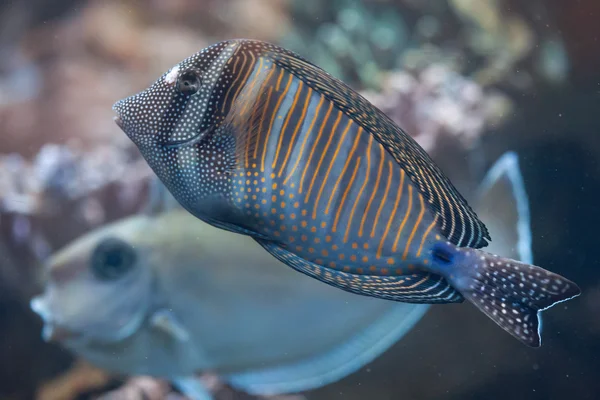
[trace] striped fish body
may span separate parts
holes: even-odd
[[[260,56],[246,66],[249,70],[247,81],[234,107],[240,111],[232,116],[238,143],[236,154],[237,165],[232,177],[231,200],[241,219],[237,224],[250,227],[311,264],[310,271],[314,276],[359,293],[376,295],[378,288],[357,287],[349,282],[357,276],[388,277],[400,289],[383,293],[380,297],[411,302],[453,302],[462,300],[462,296],[448,285],[442,277],[429,274],[426,267],[431,264],[430,250],[436,241],[445,240],[437,226],[438,217],[429,211],[426,201],[404,169],[374,136],[355,116],[344,110],[316,86],[311,85],[265,56]],[[335,272],[346,272],[346,277]]]
[[[217,227],[253,236],[266,250],[291,267],[330,284],[358,294],[414,303],[439,303],[460,302],[466,296],[505,329],[530,345],[539,345],[536,316],[527,329],[512,320],[518,331],[502,315],[508,303],[521,318],[579,293],[575,284],[544,270],[526,282],[505,268],[497,272],[498,264],[515,265],[479,250],[489,239],[487,229],[441,171],[411,137],[356,92],[311,63],[290,52],[264,42],[235,40],[219,43],[178,64],[144,92],[116,103],[117,123],[139,147],[146,160],[176,198],[192,214]],[[476,299],[496,282],[487,279],[508,279],[506,287],[483,302]],[[552,292],[550,280],[559,288]],[[524,304],[522,309],[512,305]]]

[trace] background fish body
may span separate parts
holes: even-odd
[[[291,52],[263,42],[238,40],[216,44],[181,62],[146,91],[116,103],[117,122],[141,150],[151,166],[182,205],[193,214],[217,227],[252,236],[268,251],[287,265],[329,284],[357,294],[413,303],[452,303],[467,298],[503,328],[528,345],[540,346],[538,312],[579,294],[576,284],[545,270],[476,250],[487,245],[488,231],[468,204],[420,146],[379,110],[346,85]],[[163,118],[149,118],[149,111]]]
[[[189,232],[165,229],[164,243],[175,241],[186,245],[174,250],[177,254],[168,253],[169,262],[165,259],[153,264],[157,266],[158,297],[168,298],[166,305],[187,329],[202,356],[194,370],[207,369],[223,374],[248,370],[260,365],[264,367],[289,363],[328,351],[351,336],[386,316],[395,307],[386,301],[359,301],[352,296],[335,294],[325,285],[316,285],[309,279],[298,280],[297,274],[291,274],[278,261],[266,259],[264,252],[250,238],[216,230],[205,225],[190,224],[189,215],[182,211],[175,211],[159,218],[154,222],[158,226],[192,225]],[[403,308],[409,315],[414,308]],[[422,313],[421,309],[415,309],[415,315]],[[197,245],[189,245],[191,237]],[[190,351],[184,344],[181,351]],[[202,258],[202,266],[197,265]]]
[[[214,228],[199,221],[190,221],[188,213],[182,210],[175,210],[157,217],[137,216],[110,225],[79,240],[54,257],[49,268],[51,276],[57,277],[62,269],[78,269],[68,280],[50,281],[43,300],[50,316],[48,323],[76,333],[66,343],[99,366],[129,374],[147,374],[173,378],[190,375],[205,370],[226,374],[288,364],[326,353],[378,321],[393,317],[395,324],[412,326],[427,308],[375,299],[359,297],[337,290],[291,271],[266,253],[249,238]],[[110,282],[99,282],[91,272],[90,255],[99,244],[110,238],[118,238],[131,245],[139,256],[138,265],[120,279]],[[166,309],[186,334],[179,338],[160,328],[151,316]],[[98,328],[118,332],[114,337],[98,336]],[[118,318],[117,308],[132,310],[128,318]],[[140,321],[135,328],[120,332],[132,321]],[[146,277],[135,283],[127,277]],[[118,359],[110,359],[110,354],[118,354]]]
[[[108,370],[133,375],[146,374],[172,379],[194,399],[204,398],[197,381],[188,377],[208,368],[234,386],[253,394],[277,394],[309,390],[339,380],[367,364],[403,337],[423,316],[429,306],[401,303],[354,295],[336,289],[291,270],[264,251],[251,238],[217,229],[191,217],[179,208],[165,213],[130,217],[84,235],[53,256],[47,264],[48,280],[45,293],[32,301],[33,308],[45,319],[47,338],[58,330],[63,331],[62,343],[91,362]],[[492,243],[493,250],[531,263],[528,204],[515,154],[507,154],[498,161],[486,176],[473,198],[476,210],[488,218],[491,233],[502,240]],[[135,250],[134,265],[128,268],[111,268],[113,279],[106,279],[107,253],[117,255],[127,249]],[[120,240],[126,247],[115,245]]]

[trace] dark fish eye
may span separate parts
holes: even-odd
[[[126,274],[133,266],[136,260],[136,253],[132,246],[122,240],[114,238],[108,238],[101,242],[95,249],[92,255],[91,262],[91,267],[93,275],[100,280],[107,281],[115,280]]]
[[[200,88],[201,84],[201,80],[199,75],[194,71],[186,71],[179,77],[178,84],[178,88],[183,94],[187,95],[191,95],[197,92]]]

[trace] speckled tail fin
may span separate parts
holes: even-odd
[[[454,254],[452,261],[457,267],[457,272],[451,282],[462,294],[502,328],[530,347],[537,347],[541,346],[541,320],[538,313],[558,303],[580,295],[580,289],[576,284],[559,275],[536,266],[501,257],[476,249],[464,249]]]

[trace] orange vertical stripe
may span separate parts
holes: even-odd
[[[330,173],[332,168],[336,161],[342,144],[352,124],[352,120],[348,120],[347,125],[342,134],[342,137],[338,140],[338,144],[334,153],[333,157],[330,158],[330,162],[324,178],[321,184],[317,198],[313,206],[313,211],[312,216],[314,220],[316,217],[316,211],[324,188],[327,182]],[[350,153],[346,159],[344,170],[346,166],[350,160],[355,149],[358,138],[358,135],[355,139],[355,144],[352,149],[351,154]],[[333,191],[330,196],[329,202],[325,212],[325,214],[328,214],[329,206],[330,202],[333,197]]]
[[[401,179],[399,187],[397,191],[396,197],[393,208],[390,215],[383,235],[380,241],[377,253],[376,257],[378,260],[381,256],[383,246],[389,231],[401,198],[403,189],[405,175],[404,170],[401,169]],[[391,167],[391,161],[390,163],[390,169]]]
[[[252,102],[252,110],[251,114],[249,118],[250,120],[248,124],[249,128],[246,138],[246,142],[244,155],[245,159],[245,167],[248,168],[249,166],[249,152],[251,140],[250,133],[251,135],[250,129],[252,129],[252,117],[256,111],[256,107],[260,102],[260,96],[263,91],[260,90],[254,101],[252,99],[252,92],[254,87],[263,67],[263,58],[258,59],[260,61],[259,65],[258,70],[250,85],[248,92],[248,96],[239,115],[244,115]],[[261,85],[261,90],[264,85],[265,81],[266,83],[274,69],[272,67],[271,70]],[[260,130],[257,134],[260,135]]]
[[[285,70],[284,69],[280,67],[280,74],[277,81],[275,91],[279,91],[280,90],[280,86],[282,79]]]
[[[338,177],[330,195],[329,200],[326,207],[325,214],[328,214],[332,201],[343,176],[344,176],[349,164],[351,161],[356,149],[360,138],[361,128],[359,128],[356,135],[354,140],[353,145],[349,153],[346,157],[346,161],[342,170]],[[344,137],[338,142],[338,151],[343,141]],[[337,158],[337,149],[335,154],[334,158]],[[334,163],[330,164],[330,169],[333,164]],[[334,233],[335,231],[335,224],[334,226]],[[345,129],[348,130],[349,126]]]
[[[396,236],[392,249],[393,252],[395,252],[397,248],[397,244],[404,227],[410,215],[412,206],[412,186],[413,185],[409,184],[407,185],[408,191],[408,203],[404,218],[403,219],[399,229]]]
[[[409,249],[411,243],[416,232],[417,228],[420,224],[422,220],[424,214],[425,208],[424,209],[423,196],[419,194],[418,193],[418,197],[420,202],[420,212],[419,214],[416,222],[413,226],[411,233],[407,242],[405,248],[402,258],[404,260],[406,259]]]
[[[265,118],[268,108],[272,91],[272,86],[268,88],[267,94],[267,98],[265,104],[261,104],[260,96],[264,93],[264,89],[266,85],[270,83],[271,78],[276,68],[271,66],[270,71],[265,79],[262,83],[258,93],[257,99],[254,105],[254,109],[251,114],[254,115],[259,107],[259,105],[263,106],[263,112],[260,117],[258,131],[254,133],[256,134],[254,150],[253,151],[253,159],[256,159],[257,155],[257,151],[260,143],[260,137],[263,133],[262,130],[263,122]],[[257,122],[252,122],[252,126],[253,128]],[[250,131],[248,137],[253,133]]]
[[[284,180],[283,184],[287,184],[288,180],[291,178],[297,167],[302,157],[305,145],[310,134],[318,117],[322,104],[324,100],[324,96],[320,95],[320,100],[315,110],[315,114],[307,131],[305,134],[304,139],[301,146],[299,154],[294,165],[292,169],[288,175]],[[302,193],[302,183],[299,188],[299,193]],[[310,162],[310,156],[308,160]]]
[[[422,237],[419,248],[416,255],[418,257],[420,257],[424,243],[427,237],[431,231],[434,226],[436,225],[438,217],[437,213],[432,222],[428,227]]]
[[[252,92],[261,73],[261,71],[263,67],[263,57],[259,58],[259,64],[258,69],[254,77],[250,83],[248,87],[248,94],[250,97],[246,99],[239,114],[241,116],[245,114],[251,102],[250,100]],[[250,67],[249,71],[249,73],[251,69]]]
[[[239,56],[238,56],[235,63],[234,64],[234,70],[233,75],[236,76],[236,77],[232,83],[229,87],[224,98],[224,99],[221,112],[224,113],[225,111],[225,105],[228,104],[229,100],[229,96],[232,89],[234,87],[241,76],[237,74],[235,69],[237,65],[239,60]],[[245,65],[247,60],[246,53],[242,51],[241,55],[243,56],[242,68],[242,70]]]
[[[348,236],[350,228],[352,224],[354,214],[363,192],[367,185],[369,180],[370,168],[371,161],[370,158],[371,145],[373,140],[373,136],[369,134],[369,138],[366,153],[367,162],[365,179],[362,185],[356,198],[349,217],[348,223],[346,227],[345,238]],[[359,128],[357,135],[360,135],[362,132],[362,127]]]
[[[375,219],[372,228],[370,236],[372,239],[374,236],[376,227],[382,210],[387,200],[388,194],[390,188],[393,172],[392,165],[391,161],[388,161],[389,169],[388,178],[385,191],[383,196],[381,199],[379,207],[377,211]]]
[[[288,160],[296,138],[298,132],[301,126],[303,125],[306,114],[308,107],[312,94],[312,88],[307,87],[307,92],[305,101],[300,119],[296,122],[296,126],[292,136],[290,145],[288,146],[288,150],[278,173],[280,177],[286,165]]]
[[[271,97],[273,91],[273,87],[269,87],[267,92],[267,96],[266,103],[264,106],[263,112],[260,118],[259,126],[257,135],[262,135],[262,129],[263,125],[269,105]],[[257,142],[254,148],[253,158],[256,159],[257,155],[257,151],[259,143],[259,138],[257,138]],[[265,143],[268,142],[268,131],[267,134]]]
[[[334,124],[333,128],[329,134],[328,142],[327,140],[325,147],[322,152],[318,163],[313,175],[310,186],[305,199],[305,203],[306,203],[310,195],[315,181],[328,149],[332,141],[332,140],[336,133],[338,125],[341,120],[342,115],[343,115],[341,111],[338,111],[338,116]],[[313,212],[313,219],[317,218],[313,210]]]
[[[370,208],[372,202],[378,190],[380,180],[384,162],[384,149],[382,145],[378,143],[380,150],[380,161],[376,178],[375,186],[373,191],[370,197],[366,208],[362,218],[359,230],[359,237],[362,237],[364,224]]]
[[[237,99],[238,96],[240,92],[245,85],[247,81],[255,63],[255,58],[254,54],[250,51],[250,56],[252,60],[243,79],[243,80],[238,87],[235,94],[232,99]]]
[[[337,225],[337,223],[339,219],[339,210],[343,209],[344,204],[349,191],[353,186],[354,181],[358,170],[360,165],[361,158],[359,157],[358,156],[357,160],[350,182],[346,187],[346,188],[343,194],[341,203],[339,207],[338,212],[336,215],[336,220],[334,221],[334,225]],[[347,231],[344,237],[344,243],[346,243],[348,238]]]
[[[279,97],[274,110],[273,111],[271,119],[267,133],[267,138],[265,141],[264,148],[262,156],[261,165],[261,172],[265,172],[264,171],[265,158],[267,153],[268,137],[270,136],[273,124],[276,117],[279,111],[279,108],[282,102],[286,95],[292,80],[292,76],[290,73],[286,87]]]
[[[280,149],[285,133],[287,126],[295,108],[303,86],[303,81],[300,80],[293,100],[292,104],[288,110],[284,123],[279,133],[279,138],[274,159],[273,158],[272,169],[276,167]],[[288,148],[293,145],[291,142],[288,146]],[[285,92],[287,93],[288,89],[287,86]]]
[[[321,127],[319,131],[316,139],[311,148],[308,159],[305,165],[301,178],[299,192],[302,193],[302,190],[305,176],[308,169],[311,165],[312,159],[321,137],[324,129],[327,123],[331,113],[334,104],[330,101],[329,107],[324,119],[321,124]],[[308,196],[310,195],[310,189],[305,199],[305,204],[308,200]],[[312,190],[312,183],[311,188]]]

